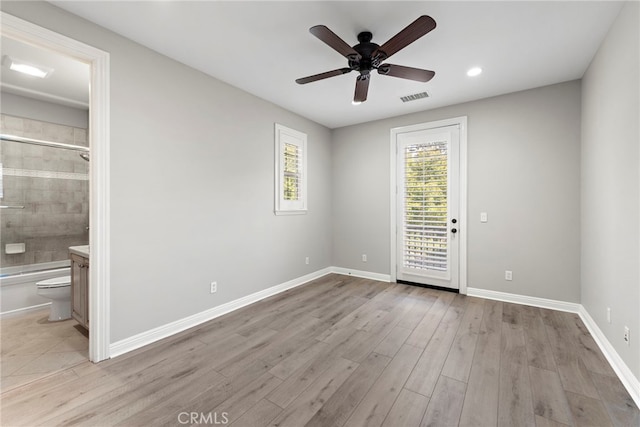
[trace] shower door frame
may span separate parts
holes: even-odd
[[[109,53],[1,11],[1,35],[47,49],[89,64],[91,69],[90,86],[89,133],[89,146],[91,154],[90,179],[90,227],[89,236],[91,248],[90,254],[89,331],[89,360],[96,363],[109,358],[110,334],[110,244],[109,234],[110,214],[108,207],[110,199],[109,176],[110,165],[109,150],[110,143],[109,88]]]

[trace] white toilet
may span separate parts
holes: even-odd
[[[48,321],[56,321],[65,320],[71,318],[71,287],[70,289],[71,280],[71,276],[64,276],[45,280],[36,283],[37,287],[37,294],[41,296],[52,300]]]

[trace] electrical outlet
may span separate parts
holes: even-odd
[[[305,260],[305,264],[309,265],[308,264],[310,263],[310,261],[309,257],[306,257]]]
[[[505,270],[505,280],[510,281],[512,281],[512,271],[509,270]]]
[[[630,344],[630,331],[628,327],[626,325],[624,328],[624,340],[628,347]]]
[[[211,282],[210,287],[210,293],[212,294],[217,292],[217,282],[213,281],[215,282]]]
[[[362,254],[362,260],[363,262],[367,262],[367,256],[366,254]]]
[[[611,308],[609,307],[607,307],[607,322],[610,323],[611,323]]]

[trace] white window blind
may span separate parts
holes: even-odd
[[[307,208],[306,163],[306,146],[307,136],[303,133],[278,124],[275,125],[276,173],[275,181],[276,187],[275,214],[290,214],[305,213]]]
[[[448,260],[448,246],[447,213],[448,189],[447,141],[437,142],[427,143],[407,146],[404,151],[404,175],[405,185],[403,197],[405,217],[403,222],[404,254],[404,267],[422,270],[429,270],[446,271]]]
[[[291,201],[296,201],[300,200],[302,196],[300,187],[302,171],[301,164],[301,150],[299,146],[294,144],[285,143],[283,152],[284,160],[284,179],[283,194],[284,200]]]

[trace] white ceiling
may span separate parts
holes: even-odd
[[[3,60],[0,76],[0,82],[2,91],[81,109],[88,109],[89,103],[89,86],[90,68],[87,64],[51,51],[23,43],[13,39],[2,37],[1,42],[1,48]],[[26,75],[9,69],[5,56],[20,60],[30,64],[53,69],[52,73],[43,79]]]
[[[52,1],[58,6],[123,35],[139,43],[255,95],[332,128],[413,112],[580,78],[583,74],[621,7],[621,2],[597,1],[424,2],[369,1],[341,2],[149,1],[71,1]],[[356,35],[365,30],[373,32],[373,42],[382,44],[422,14],[433,16],[437,23],[436,29],[392,57],[390,63],[434,70],[437,75],[429,83],[421,83],[374,74],[371,81],[368,100],[360,105],[352,106],[356,72],[304,85],[296,85],[294,79],[346,66],[346,60],[307,31],[312,26],[323,23],[351,45],[357,44]],[[403,104],[398,97],[427,90],[429,98]],[[468,78],[465,71],[472,66],[481,66],[485,71],[478,78]]]

